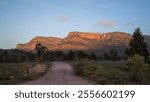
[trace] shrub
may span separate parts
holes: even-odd
[[[104,69],[103,67],[99,67],[91,77],[92,80],[100,84],[127,84],[128,80],[128,78],[127,74],[122,71],[117,69],[112,69],[114,68],[110,69]]]
[[[113,65],[115,66],[110,65],[112,66],[109,65],[113,63],[111,62],[99,62],[93,61],[83,60],[81,61],[77,64],[77,65],[75,69],[75,71],[77,74],[78,75],[85,77],[99,84],[127,84],[129,79],[128,75],[125,71],[121,70],[123,68],[118,68],[118,66]],[[118,63],[120,63],[119,61]]]
[[[82,67],[84,68],[83,71],[84,69],[83,75],[86,77],[91,77],[91,74],[92,76],[95,72],[97,68],[96,66],[87,66],[89,65]]]
[[[149,75],[150,71],[150,67],[146,62],[145,64],[145,60],[144,57],[138,55],[134,55],[134,56],[129,57],[126,62],[126,63],[128,67],[127,66],[127,71],[128,71],[132,81],[135,81],[136,83],[143,84],[150,84],[149,82],[150,80],[150,76]]]
[[[91,63],[86,59],[85,59],[83,60],[82,60],[75,65],[77,67],[75,68],[74,69],[75,73],[78,75],[83,75],[85,67]]]
[[[136,56],[129,57],[126,62],[124,61],[114,61],[116,62],[110,61],[95,61],[83,60],[79,61],[74,69],[77,75],[79,75],[88,79],[99,84],[108,84],[106,85],[113,84],[146,84],[150,84],[150,66],[144,62],[144,58],[138,55],[134,55]]]

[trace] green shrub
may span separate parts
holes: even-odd
[[[81,76],[84,77],[88,78],[88,79],[93,81],[99,84],[127,84],[129,79],[128,75],[125,71],[121,70],[123,68],[117,68],[121,66],[122,67],[120,63],[120,61],[119,63],[118,61],[119,65],[116,63],[117,64],[113,64],[113,62],[107,61],[104,62],[94,61],[83,60],[81,61],[76,65],[75,70],[76,73]]]
[[[129,57],[126,62],[124,61],[96,61],[82,60],[78,62],[77,63],[74,69],[76,74],[86,78],[90,80],[99,84],[105,84],[109,85],[116,84],[150,84],[150,66],[144,62],[144,58],[140,56],[136,55],[132,57]]]
[[[117,69],[112,69],[114,68],[110,69],[105,69],[101,67],[102,68],[99,67],[91,77],[92,80],[100,84],[127,84],[128,80],[128,78],[127,74],[122,71]]]
[[[134,81],[139,84],[150,84],[150,67],[146,62],[145,64],[144,57],[138,55],[134,55],[134,56],[129,57],[126,62],[126,63],[128,67],[127,66],[127,71],[128,71],[132,81]]]
[[[82,70],[84,70],[83,74],[85,77],[89,77],[94,74],[97,68],[98,67],[92,66],[87,65],[87,66],[82,67],[85,68]]]
[[[128,58],[126,64],[129,66],[127,67],[132,67],[133,68],[134,67],[136,69],[133,69],[138,71],[146,69],[148,66],[149,65],[145,63],[144,58],[144,57],[137,55],[133,55],[135,56],[132,56]]]
[[[86,59],[83,60],[79,61],[75,66],[77,67],[75,68],[74,69],[75,73],[78,75],[83,75],[84,71],[87,65],[88,67],[91,63]]]

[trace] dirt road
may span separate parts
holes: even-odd
[[[53,61],[52,66],[48,73],[43,77],[39,79],[34,81],[30,81],[22,84],[25,85],[89,85],[92,84],[87,81],[77,76],[74,75],[76,74],[74,74],[72,66],[70,64],[62,62],[54,62]]]

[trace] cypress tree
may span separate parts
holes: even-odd
[[[144,38],[141,31],[140,32],[140,28],[136,28],[138,29],[135,29],[134,34],[133,32],[132,38],[129,43],[129,47],[130,48],[126,49],[126,54],[130,56],[134,56],[136,54],[144,57],[145,61],[145,62],[149,63],[150,59],[149,61],[149,54],[147,45],[144,40]]]

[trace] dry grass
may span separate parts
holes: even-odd
[[[49,67],[49,64],[44,63],[44,64],[28,63],[6,63],[4,64],[0,64],[0,84],[15,84],[23,82],[30,80],[33,80],[38,78],[44,75],[47,71]]]

